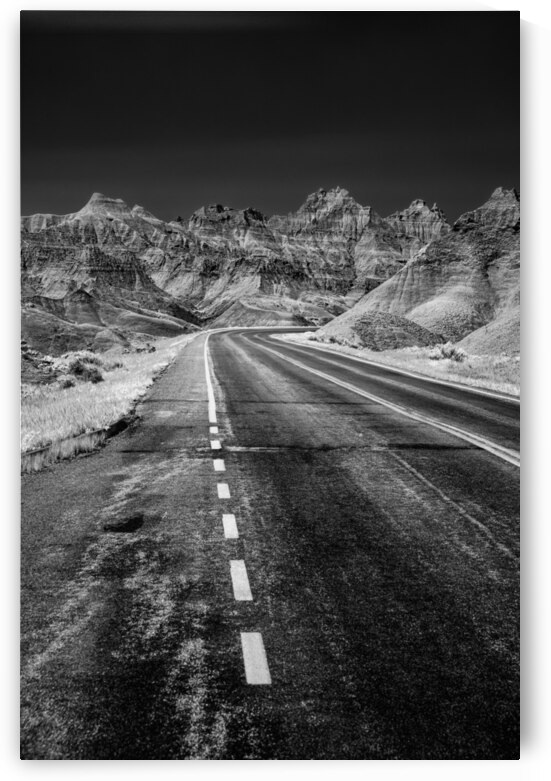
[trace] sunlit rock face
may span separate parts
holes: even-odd
[[[353,300],[375,287],[398,271],[418,249],[433,238],[439,231],[449,227],[440,213],[436,222],[435,214],[428,209],[419,211],[415,218],[418,226],[416,235],[407,231],[404,224],[394,224],[392,219],[384,219],[370,207],[358,204],[345,189],[338,187],[328,191],[321,189],[309,196],[299,210],[284,217],[278,216],[271,217],[268,223],[276,235],[280,234],[290,257],[307,257],[317,270],[317,282],[320,287],[323,279],[325,288],[346,292]]]
[[[120,199],[112,199],[96,193],[80,211],[66,215],[34,215],[22,218],[21,258],[23,311],[22,331],[29,343],[39,349],[57,353],[80,346],[95,349],[108,349],[112,344],[123,343],[130,334],[150,336],[174,336],[194,329],[197,319],[182,303],[158,287],[148,273],[140,256],[144,249],[160,239],[161,233],[148,217],[137,214]]]
[[[201,208],[187,221],[163,222],[137,204],[131,208],[122,200],[95,193],[83,208],[69,215],[33,215],[22,219],[23,261],[27,279],[40,294],[59,296],[82,285],[89,293],[98,287],[121,297],[121,291],[159,289],[175,299],[179,306],[193,309],[201,319],[218,317],[235,302],[260,296],[278,299],[274,306],[279,312],[282,302],[301,300],[303,316],[322,321],[345,309],[354,301],[396,272],[410,257],[413,245],[409,232],[382,219],[369,207],[360,206],[343,188],[314,192],[294,214],[267,217],[254,208],[239,210],[216,204]],[[417,223],[434,222],[434,214],[429,209],[416,216]],[[432,232],[429,227],[415,235],[416,248]]]
[[[405,210],[396,212],[384,219],[397,233],[413,239],[418,239],[420,245],[427,244],[440,236],[449,232],[450,228],[443,211],[435,203],[430,209],[424,200],[416,199]]]
[[[108,326],[105,304],[166,324],[167,332],[174,333],[174,324],[186,331],[195,324],[235,321],[234,325],[254,323],[323,324],[356,304],[409,317],[425,327],[442,326],[442,333],[464,334],[487,321],[498,304],[481,290],[491,277],[491,289],[499,296],[500,280],[509,274],[495,261],[486,276],[469,271],[485,242],[505,241],[496,234],[515,230],[515,198],[507,191],[497,189],[486,205],[461,217],[451,228],[441,210],[418,199],[405,209],[382,219],[371,207],[359,205],[347,191],[338,187],[310,194],[296,212],[268,217],[254,208],[236,209],[217,204],[202,207],[188,219],[165,222],[138,205],[131,207],[122,200],[95,193],[81,210],[67,215],[35,215],[21,218],[22,279],[24,300],[34,299],[36,307],[45,307],[45,298],[62,299],[78,290],[92,296],[99,326]],[[438,305],[431,305],[433,288],[449,300],[455,316],[442,324]],[[90,307],[80,307],[64,306],[62,316],[82,323]],[[149,321],[132,316],[123,319],[137,329],[152,330]],[[463,294],[465,285],[478,293]],[[59,307],[48,316],[61,316]],[[494,231],[496,240],[486,238]]]
[[[349,194],[347,190],[337,187],[328,191],[321,189],[307,197],[306,201],[297,211],[286,216],[274,216],[270,218],[269,223],[274,230],[282,234],[293,236],[301,235],[315,237],[320,241],[342,238],[357,241],[371,220],[371,207],[364,207],[358,204]]]
[[[396,274],[362,298],[350,312],[328,326],[328,333],[353,325],[354,320],[368,313],[383,312],[403,317],[447,339],[458,341],[468,338],[465,343],[471,351],[515,353],[519,351],[520,217],[519,197],[517,191],[498,188],[482,206],[461,216],[450,229],[440,230],[440,234],[421,249]]]

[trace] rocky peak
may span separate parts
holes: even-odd
[[[218,204],[214,204],[204,207],[202,207],[193,214],[189,221],[189,231],[204,230],[223,230],[228,229],[232,230],[236,228],[251,226],[252,227],[260,227],[265,226],[266,220],[265,216],[259,211],[252,208],[247,208],[243,210],[239,210]]]
[[[514,188],[508,189],[501,187],[495,189],[490,197],[489,201],[505,201],[510,203],[514,202],[518,203],[520,201],[520,197],[518,191]]]
[[[321,188],[308,196],[304,204],[300,207],[298,211],[304,211],[331,210],[337,208],[341,208],[345,205],[353,206],[351,205],[359,206],[346,189],[338,187],[327,190]]]
[[[108,197],[101,193],[95,192],[87,203],[77,214],[82,215],[94,214],[110,216],[117,216],[132,217],[131,208],[121,199],[116,199]]]
[[[138,219],[148,220],[146,221],[153,222],[162,223],[162,220],[161,220],[138,204],[137,204],[132,207],[131,212],[132,216]]]
[[[269,219],[270,228],[292,235],[331,232],[356,238],[360,236],[364,229],[372,221],[372,212],[371,207],[364,207],[357,203],[347,190],[339,187],[328,190],[321,188],[308,196],[306,200],[295,213],[291,213],[286,216],[275,215]]]
[[[515,189],[508,190],[502,187],[498,187],[493,192],[490,197],[484,204],[473,211],[467,212],[460,216],[453,226],[454,231],[471,229],[477,226],[482,226],[502,230],[508,228],[518,232],[520,228],[520,195]]]
[[[435,203],[430,209],[424,199],[414,199],[406,209],[393,213],[384,220],[399,234],[417,238],[425,244],[450,230],[444,213]]]
[[[446,216],[443,210],[438,206],[436,202],[435,202],[431,208],[431,212],[435,214],[440,218],[445,221],[446,221]]]

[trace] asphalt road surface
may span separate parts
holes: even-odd
[[[96,453],[56,465],[22,479],[22,757],[28,759],[513,759],[519,756],[518,608],[519,470],[513,455],[519,446],[519,405],[513,401],[429,382],[270,338],[266,332],[236,331],[209,335],[206,372],[204,334],[187,345],[139,407],[140,421]],[[446,425],[465,433],[457,437]]]

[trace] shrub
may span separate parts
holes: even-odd
[[[74,386],[61,391],[59,383],[47,385],[26,385],[22,386],[23,398],[21,412],[21,444],[24,451],[31,450],[108,426],[127,415],[149,386],[160,369],[168,364],[180,350],[183,344],[191,340],[193,336],[179,337],[175,339],[158,341],[156,353],[140,355],[128,350],[122,357],[123,367],[104,373],[103,382],[97,381],[93,384],[82,381],[82,377],[69,376],[75,381]],[[110,355],[106,362],[118,361],[119,355]],[[67,373],[59,367],[57,374],[62,376]],[[99,374],[98,366],[88,366]]]
[[[101,366],[103,365],[103,361],[101,357],[95,353],[89,350],[80,350],[75,352],[65,353],[61,358],[61,360],[65,360],[70,362],[75,361],[81,361],[84,363]]]
[[[94,384],[103,381],[103,376],[101,372],[97,366],[89,365],[83,365],[79,372],[75,372],[82,380],[90,382]]]
[[[440,344],[433,347],[429,353],[429,359],[436,360],[449,359],[458,362],[462,362],[466,357],[465,353],[462,349],[457,347],[452,342],[448,342],[444,344]]]
[[[67,375],[61,375],[58,379],[61,388],[63,389],[75,386],[75,380],[73,376]]]
[[[53,360],[53,368],[60,373],[63,379],[71,375],[85,382],[97,383],[103,380],[103,376],[100,369],[104,364],[102,359],[93,352],[85,350],[67,353],[58,358]],[[66,385],[63,387],[70,387],[70,385]]]

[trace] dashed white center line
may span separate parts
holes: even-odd
[[[234,597],[236,601],[251,601],[253,599],[249,583],[245,562],[242,560],[232,560],[230,563],[230,567]]]
[[[230,494],[229,485],[226,483],[217,483],[218,498],[223,499],[230,498]]]
[[[255,632],[241,632],[241,639],[245,670],[246,680],[248,684],[257,685],[269,685],[272,683],[265,650],[261,633]]]
[[[246,680],[249,685],[268,685],[272,683],[261,633],[257,632],[241,632],[241,638]],[[252,595],[244,560],[230,560],[230,566],[232,585],[235,599],[239,601],[252,601]],[[216,406],[209,368],[208,343],[208,334],[204,346],[204,360],[208,400],[209,434],[218,436],[219,430],[217,425]],[[223,524],[225,537],[230,539],[239,537],[235,516],[231,514],[223,514]],[[217,483],[218,499],[230,499],[229,485],[225,483]],[[225,464],[223,459],[213,459],[215,472],[225,472]],[[211,450],[221,450],[221,444],[218,439],[214,439],[210,441]]]
[[[223,522],[225,538],[230,539],[235,539],[239,537],[235,516],[234,514],[223,514]]]

